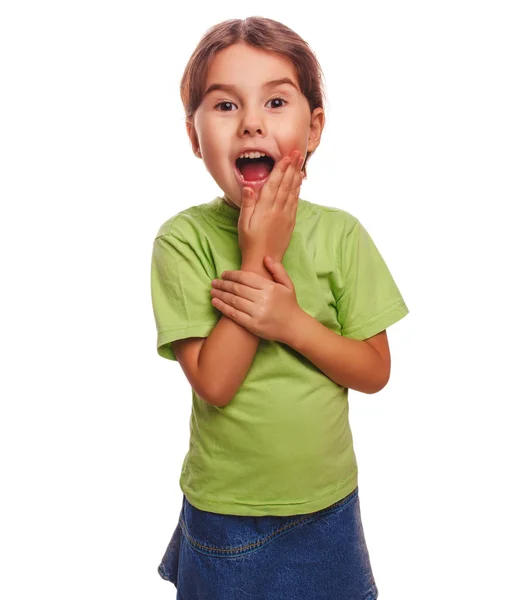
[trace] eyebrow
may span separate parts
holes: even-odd
[[[221,90],[231,92],[237,92],[237,86],[230,84],[215,83],[210,85],[204,93],[204,97],[216,90]],[[293,86],[298,92],[299,90],[298,86],[290,78],[285,77],[278,79],[269,81],[263,84],[263,88],[273,87],[278,86],[284,84],[289,84]]]

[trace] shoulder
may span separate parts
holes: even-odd
[[[324,229],[330,236],[336,233],[340,236],[344,237],[353,231],[356,226],[359,222],[358,218],[346,210],[341,208],[332,206],[319,204],[304,200],[299,201],[304,203],[309,214],[312,215],[324,225]]]
[[[202,219],[201,218],[201,209],[203,205],[196,205],[183,210],[177,213],[169,218],[161,224],[156,233],[155,238],[167,236],[172,236],[181,239],[191,239],[196,238],[200,235]]]

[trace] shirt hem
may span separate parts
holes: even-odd
[[[222,500],[209,500],[197,495],[186,489],[180,480],[180,486],[189,503],[201,510],[215,513],[242,516],[291,516],[301,514],[307,514],[325,509],[350,494],[358,486],[358,473],[357,468],[353,475],[339,486],[331,490],[323,496],[308,501],[293,503],[281,503],[249,504],[236,501]]]
[[[156,347],[159,356],[172,360],[177,360],[170,345],[171,342],[181,339],[185,339],[191,337],[208,337],[212,331],[216,324],[216,322],[203,322],[184,327],[161,329],[158,333]]]

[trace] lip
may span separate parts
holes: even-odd
[[[262,187],[266,182],[269,178],[271,173],[263,179],[255,181],[246,181],[237,167],[234,163],[234,171],[239,184],[243,187],[247,187],[252,188],[255,192],[262,188]]]
[[[265,154],[269,157],[276,163],[278,162],[274,155],[270,152],[264,149],[256,148],[252,148],[248,149],[243,149],[240,153],[240,154],[253,152],[259,152]],[[235,159],[236,162],[239,158],[239,154],[238,154]]]

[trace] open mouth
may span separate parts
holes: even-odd
[[[260,182],[266,180],[275,166],[275,160],[268,156],[262,156],[259,158],[238,158],[235,163],[238,172],[243,182],[250,183]]]

